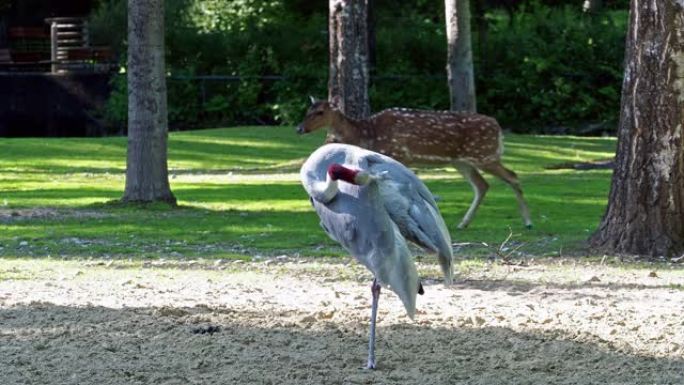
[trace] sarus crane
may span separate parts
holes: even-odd
[[[413,172],[397,161],[387,156],[351,145],[334,143],[325,145],[313,152],[303,165],[300,172],[301,181],[320,219],[322,227],[328,235],[371,271],[374,277],[371,287],[372,299],[367,369],[376,368],[375,347],[375,330],[380,287],[385,286],[396,293],[402,302],[409,317],[414,318],[417,294],[423,294],[423,288],[418,276],[413,258],[407,244],[408,240],[437,255],[447,285],[452,281],[452,257],[451,238],[432,194]]]

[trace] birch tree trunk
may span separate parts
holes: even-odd
[[[682,136],[684,121],[684,3],[680,0],[632,0],[630,7],[629,29],[627,38],[616,166],[612,181],[607,210],[598,229],[591,239],[592,245],[607,252],[653,256],[675,256],[684,252],[684,146]]]
[[[447,68],[448,81],[449,85],[451,110],[456,111],[463,111],[476,112],[476,105],[472,50],[469,0],[445,0],[445,8],[447,40],[448,47]]]
[[[172,203],[176,201],[170,189],[168,178],[167,151],[168,124],[167,117],[167,95],[165,78],[164,23],[164,0],[128,0],[128,67],[127,71],[128,91],[128,136],[126,182],[123,201],[141,202],[164,201]]]
[[[367,24],[368,16],[368,0],[329,0],[329,85],[329,100],[334,101],[344,114],[355,119],[366,118],[370,113],[368,90],[368,28]]]

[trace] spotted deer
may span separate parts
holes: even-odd
[[[303,120],[297,127],[297,134],[304,134],[323,128],[328,128],[327,142],[337,142],[351,144],[387,155],[405,164],[427,163],[452,164],[470,183],[474,192],[474,198],[458,227],[465,228],[470,224],[489,187],[478,169],[498,177],[510,186],[515,193],[523,221],[529,229],[532,225],[529,212],[517,175],[500,162],[503,151],[503,134],[500,126],[494,118],[480,114],[445,111],[420,110],[399,108],[386,109],[365,119],[356,120],[346,116],[338,109],[336,101],[321,101],[311,97],[311,104]]]

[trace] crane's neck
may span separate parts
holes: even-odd
[[[339,192],[338,181],[333,179],[332,178],[329,173],[326,173],[326,182],[317,182],[318,186],[315,186],[318,193],[317,200],[321,201],[322,203],[326,203],[332,200],[337,194]]]
[[[369,183],[371,179],[368,173],[364,171],[351,169],[336,163],[332,163],[328,168],[326,174],[326,180],[315,182],[312,186],[311,194],[314,199],[325,204],[331,201],[339,193],[339,180],[356,185],[365,185]]]
[[[333,163],[328,167],[327,178],[333,180],[333,181],[342,180],[348,183],[358,185],[364,185],[368,184],[370,180],[369,175],[367,172],[360,170],[356,170],[348,168],[336,163]]]

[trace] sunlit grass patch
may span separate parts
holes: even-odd
[[[0,139],[0,245],[0,256],[117,257],[228,258],[255,254],[344,255],[343,251],[320,229],[317,218],[299,181],[298,171],[302,161],[323,141],[324,132],[298,137],[292,127],[237,127],[233,128],[170,133],[169,143],[170,183],[179,203],[178,209],[163,205],[143,208],[108,204],[122,197],[125,179],[126,138]],[[455,228],[473,198],[470,187],[452,166],[416,167],[417,173],[440,199],[439,204],[455,243],[489,246],[456,248],[463,255],[489,255],[512,233],[509,243],[520,252],[535,255],[561,255],[582,251],[584,242],[598,224],[607,197],[610,170],[581,171],[548,168],[562,163],[594,161],[610,158],[615,145],[614,139],[507,135],[504,163],[519,173],[535,226],[531,231],[523,227],[512,190],[503,183],[488,176],[491,187],[471,226],[464,231]]]

